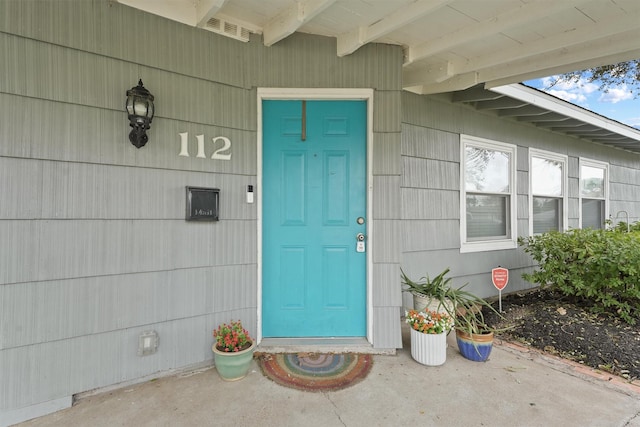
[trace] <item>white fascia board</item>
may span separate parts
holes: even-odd
[[[615,133],[640,142],[640,131],[628,126],[622,124],[618,122],[569,103],[540,91],[521,84],[512,84],[510,85],[501,86],[489,88],[489,90],[523,101],[535,106],[564,115]]]

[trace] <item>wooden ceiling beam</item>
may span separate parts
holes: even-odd
[[[354,52],[363,45],[380,38],[428,14],[449,4],[455,0],[418,0],[402,8],[397,10],[384,18],[368,26],[361,26],[343,34],[338,35],[337,40],[337,53],[340,57],[348,55]]]
[[[448,50],[471,41],[482,39],[509,29],[521,26],[576,6],[588,0],[574,0],[554,2],[541,1],[522,4],[517,7],[485,20],[450,33],[444,34],[439,38],[413,46],[409,46],[405,60],[406,65],[414,62]]]
[[[264,26],[263,32],[264,46],[271,46],[292,34],[303,25],[325,10],[333,4],[337,0],[309,0],[305,1],[296,2],[292,5],[281,12],[272,19]]]
[[[624,18],[611,21],[600,21],[573,31],[522,45],[509,49],[504,49],[492,54],[466,60],[451,61],[448,68],[451,78],[476,72],[478,82],[486,82],[486,88],[491,88],[565,72],[578,70],[600,65],[604,65],[640,58],[640,48],[637,42],[640,37],[640,29],[637,24],[640,20],[640,10],[627,14]],[[424,88],[430,93],[435,93],[437,87],[443,87],[444,80],[432,82],[425,79],[423,86],[434,85],[434,89]],[[559,46],[554,49],[549,46]],[[414,80],[413,85],[419,85]],[[455,89],[464,89],[462,86]]]
[[[407,69],[403,70],[403,86],[411,86],[428,84],[439,83],[454,77],[450,62],[443,62],[436,64],[430,64],[422,67],[418,67],[411,69]]]
[[[498,115],[502,117],[518,117],[516,118],[525,117],[534,117],[530,120],[535,120],[537,119],[542,120],[541,117],[549,114],[549,110],[540,108],[533,105],[527,103],[527,105],[519,108],[507,110],[499,111]]]
[[[505,96],[496,92],[489,91],[484,89],[483,85],[479,85],[468,89],[460,91],[454,92],[452,96],[452,101],[465,103],[496,100],[505,97]]]
[[[551,37],[466,61],[452,64],[456,73],[463,73],[471,69],[476,70],[489,88],[564,72],[568,72],[600,65],[605,65],[638,58],[639,47],[637,41],[640,36],[638,25],[640,21],[640,11],[634,11],[623,17],[608,21],[602,21]],[[550,49],[551,45],[559,48]]]

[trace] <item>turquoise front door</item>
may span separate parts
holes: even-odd
[[[263,101],[263,128],[262,253],[262,333],[264,337],[327,337],[366,336],[366,252],[357,247],[357,235],[366,231],[366,101]]]

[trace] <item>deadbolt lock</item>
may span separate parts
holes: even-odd
[[[365,252],[365,235],[362,233],[358,233],[356,236],[357,243],[356,244],[356,252],[362,253]]]

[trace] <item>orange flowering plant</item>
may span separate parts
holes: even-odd
[[[226,352],[237,352],[249,348],[252,343],[249,333],[246,329],[244,329],[240,321],[232,321],[227,324],[225,323],[221,324],[218,328],[213,331],[213,336],[216,341],[216,347],[219,351]]]
[[[439,334],[445,332],[449,332],[453,327],[454,323],[452,317],[446,313],[442,313],[435,311],[426,310],[421,312],[414,310],[405,311],[406,321],[416,331],[427,334]]]

